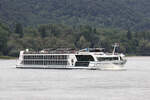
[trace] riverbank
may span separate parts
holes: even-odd
[[[0,59],[16,59],[18,57],[6,56],[0,56]]]

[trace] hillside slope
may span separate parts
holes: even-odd
[[[40,24],[55,23],[59,23],[73,25],[81,25],[86,24],[91,25],[97,27],[111,27],[127,29],[127,28],[139,30],[148,30],[150,27],[150,0],[99,0],[1,0],[0,3],[0,20],[9,24],[13,24],[13,23],[17,22],[21,23],[25,25],[35,25]]]

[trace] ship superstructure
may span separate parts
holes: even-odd
[[[124,64],[126,63],[125,55],[123,54],[115,53],[113,50],[113,53],[107,53],[103,52],[103,48],[86,48],[81,50],[77,50],[68,48],[60,48],[56,49],[50,48],[52,49],[45,49],[41,51],[38,52],[26,50],[27,51],[20,51],[20,54],[17,66],[15,67],[20,68],[37,68],[52,69],[56,68],[61,69],[102,69],[100,70],[107,69],[122,69]]]

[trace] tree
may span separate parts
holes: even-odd
[[[22,24],[18,23],[17,23],[15,27],[15,33],[17,33],[21,39],[24,35],[23,32],[23,28]]]
[[[127,31],[127,36],[128,40],[131,40],[132,38],[132,34],[130,30]]]
[[[8,32],[0,27],[0,50],[1,54],[5,54],[3,55],[7,54],[7,46],[8,36]]]
[[[77,47],[80,48],[86,48],[90,46],[90,43],[86,40],[84,36],[81,36],[77,43]]]
[[[40,34],[42,38],[45,38],[47,36],[46,31],[46,27],[44,26],[40,26],[39,29]]]

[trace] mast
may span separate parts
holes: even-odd
[[[115,53],[116,48],[119,47],[119,43],[116,43],[112,46],[114,47],[113,50],[112,55],[116,54]]]

